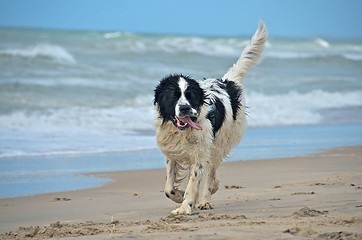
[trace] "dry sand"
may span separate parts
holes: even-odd
[[[219,191],[212,197],[215,209],[198,212],[191,216],[170,216],[169,213],[178,205],[165,197],[162,190],[165,178],[164,170],[132,171],[96,174],[113,179],[111,183],[99,188],[0,200],[0,239],[46,239],[50,238],[61,239],[149,239],[362,239],[362,147],[347,147],[329,150],[316,155],[294,158],[259,161],[243,161],[223,164],[218,173],[221,182]]]

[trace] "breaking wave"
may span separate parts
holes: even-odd
[[[247,98],[247,105],[251,107],[248,109],[249,121],[249,126],[266,126],[289,125],[312,124],[316,124],[324,122],[333,122],[333,119],[326,119],[321,112],[321,110],[334,108],[332,109],[355,107],[362,107],[362,91],[346,92],[328,92],[320,90],[315,90],[306,93],[290,92],[285,94],[267,95],[255,92],[250,93]]]
[[[27,155],[31,156],[44,155],[77,154],[128,151],[156,148],[155,140],[153,135],[155,114],[152,104],[152,95],[144,95],[125,102],[125,106],[117,106],[106,108],[86,106],[88,107],[77,107],[50,108],[43,110],[19,110],[6,114],[0,115],[0,131],[6,136],[11,136],[12,142],[28,142],[20,149],[5,141],[4,149],[0,153],[0,157],[19,156]],[[252,127],[317,124],[335,121],[335,115],[325,115],[324,111],[328,113],[328,109],[340,109],[344,111],[349,108],[353,111],[362,108],[362,91],[342,92],[328,92],[320,90],[316,90],[306,93],[290,92],[282,94],[268,95],[258,92],[250,92],[246,97],[248,119],[248,125]],[[350,116],[343,114],[338,117],[345,117],[344,122],[351,121]],[[35,143],[30,139],[38,139]]]
[[[177,36],[147,36],[135,35],[119,32],[112,32],[103,34],[104,41],[97,44],[97,47],[103,49],[114,49],[121,52],[131,52],[138,53],[159,52],[173,54],[185,54],[189,53],[209,56],[238,57],[242,50],[249,42],[249,38],[217,38]],[[316,38],[318,39],[287,41],[271,39],[266,45],[267,50],[265,54],[265,58],[286,59],[299,59],[339,57],[344,59],[356,61],[361,61],[362,55],[362,47],[360,43],[334,43],[321,38]]]
[[[119,132],[145,130],[153,130],[153,123],[155,116],[152,104],[152,95],[145,95],[136,97],[125,102],[126,106],[120,106],[107,108],[83,107],[70,107],[64,108],[33,111],[18,111],[5,115],[0,115],[0,126],[4,127],[47,128],[54,130],[71,129],[81,129],[85,130],[90,129],[102,132]],[[362,91],[342,92],[328,92],[320,90],[315,90],[306,93],[290,92],[284,94],[268,95],[257,92],[251,92],[246,96],[250,126],[270,126],[319,123],[325,120],[323,116],[319,111],[325,109],[333,108],[333,109],[353,107],[362,107]]]
[[[70,64],[76,63],[75,58],[64,48],[60,46],[46,43],[40,43],[35,45],[23,48],[13,48],[0,50],[0,55],[8,56],[12,57],[35,58],[47,58],[62,63],[72,63]]]

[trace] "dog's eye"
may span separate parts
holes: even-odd
[[[167,91],[165,91],[164,95],[165,99],[169,100],[173,99],[177,99],[180,98],[181,94],[179,91],[169,90]]]
[[[196,92],[192,91],[188,91],[185,93],[185,97],[189,100],[192,99],[196,99],[197,97],[197,96]]]
[[[192,96],[191,92],[186,92],[185,95],[186,98],[188,99],[192,98]]]
[[[194,91],[187,91],[185,94],[185,96],[192,105],[197,106],[201,105],[202,103],[202,96],[198,93],[200,92]]]

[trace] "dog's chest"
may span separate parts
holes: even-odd
[[[170,159],[176,160],[180,162],[184,162],[189,163],[193,161],[203,150],[203,146],[205,147],[202,139],[199,134],[194,134],[195,131],[185,131],[171,130],[174,126],[170,129],[164,128],[158,129],[157,134],[157,142],[161,150],[166,157]]]

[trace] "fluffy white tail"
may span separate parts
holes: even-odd
[[[259,62],[261,58],[264,48],[265,43],[267,40],[268,35],[266,27],[264,22],[260,22],[258,29],[256,31],[252,37],[250,42],[244,49],[241,55],[238,60],[227,72],[222,78],[224,80],[238,81],[241,84],[246,72]]]

